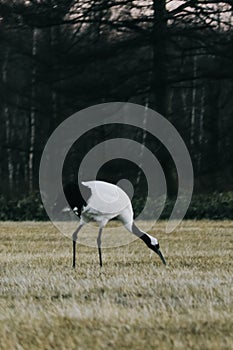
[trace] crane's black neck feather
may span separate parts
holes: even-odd
[[[145,244],[149,247],[151,246],[151,240],[149,236],[145,233],[140,230],[135,224],[133,221],[132,228],[132,232],[138,237],[142,240],[143,240]]]
[[[91,195],[91,189],[86,186],[82,185],[84,184],[79,184],[79,186],[76,184],[72,183],[68,183],[68,184],[64,186],[64,193],[68,203],[69,203],[69,205],[73,210],[76,206],[78,209],[78,216],[80,216],[82,211],[83,206],[86,206],[87,202]],[[62,203],[64,202],[59,200],[61,194],[59,194],[56,200],[56,204],[55,211],[59,212],[64,208],[60,206],[60,203],[64,204]]]

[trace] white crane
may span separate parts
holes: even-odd
[[[145,244],[156,253],[157,253],[166,266],[166,262],[159,248],[158,240],[152,236],[140,230],[135,224],[133,220],[133,211],[130,199],[124,191],[118,186],[102,181],[89,181],[87,182],[81,182],[84,188],[89,190],[89,198],[87,199],[87,205],[82,209],[81,214],[80,225],[73,234],[73,266],[75,269],[76,255],[76,242],[78,233],[82,227],[90,221],[95,221],[99,223],[99,231],[97,239],[100,266],[102,266],[101,243],[101,237],[103,228],[107,223],[110,220],[116,217],[118,219],[123,223],[126,229],[144,241]]]

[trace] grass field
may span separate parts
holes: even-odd
[[[77,270],[71,268],[72,241],[61,234],[49,223],[0,223],[0,350],[67,349],[89,350],[96,349],[129,349],[138,350],[147,349],[212,350],[233,349],[233,222],[188,221],[183,223],[171,234],[165,234],[163,221],[149,232],[158,238],[168,266],[164,267],[156,254],[151,251],[139,240],[123,247],[103,250],[103,267],[101,271],[98,265],[98,254],[96,249],[81,245],[77,246]]]

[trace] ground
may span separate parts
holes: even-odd
[[[71,350],[126,349],[140,350],[144,349],[211,350],[233,349],[233,277],[232,272],[233,222],[188,221],[182,223],[171,235],[164,232],[165,223],[161,222],[148,232],[159,239],[161,248],[168,262],[168,267],[163,266],[158,256],[151,251],[139,240],[122,247],[103,249],[103,269],[99,269],[97,249],[78,244],[76,270],[71,269],[72,247],[71,240],[63,235],[50,223],[18,223],[4,222],[0,223],[0,350],[67,349]]]

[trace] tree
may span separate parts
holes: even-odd
[[[0,61],[1,77],[0,88],[3,99],[0,112],[2,145],[0,152],[2,159],[1,177],[6,181],[2,185],[2,191],[15,193],[15,187],[24,192],[38,188],[38,172],[40,157],[44,146],[50,134],[61,121],[76,111],[94,104],[111,101],[130,101],[154,108],[170,120],[182,135],[190,150],[198,180],[199,191],[207,187],[202,179],[211,177],[212,189],[221,187],[220,183],[225,171],[232,174],[232,108],[231,96],[233,71],[232,70],[232,24],[229,16],[232,10],[232,1],[165,1],[97,0],[78,1],[74,0],[46,0],[14,1],[4,0],[0,2],[1,50],[2,54]],[[151,138],[149,134],[127,129],[127,137],[138,139],[141,144],[150,147],[158,156],[174,185],[176,181],[174,166],[165,149]],[[123,135],[122,130],[107,129],[95,130],[83,149],[88,149],[101,139]],[[219,168],[215,175],[211,175],[215,170],[217,163]],[[146,125],[146,111],[143,117]],[[135,181],[141,177],[138,172]],[[127,173],[131,176],[130,165]],[[109,177],[110,168],[106,167]]]

